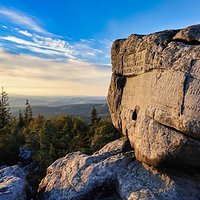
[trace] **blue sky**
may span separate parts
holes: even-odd
[[[0,83],[10,93],[22,94],[27,96],[34,95],[69,95],[106,96],[111,75],[110,52],[110,48],[113,41],[118,38],[123,38],[133,33],[141,34],[145,34],[166,29],[176,29],[199,23],[200,21],[200,2],[196,0],[164,0],[155,1],[151,0],[142,1],[124,0],[103,0],[99,1],[91,0],[41,0],[36,2],[35,0],[1,0],[0,5]]]

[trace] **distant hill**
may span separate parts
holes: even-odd
[[[9,95],[10,102],[10,106],[13,107],[23,107],[25,103],[25,100],[28,99],[30,104],[33,106],[46,106],[50,107],[61,106],[77,104],[106,104],[106,97],[104,96],[43,96],[31,96],[13,95]]]
[[[66,115],[66,114],[70,115],[79,116],[87,120],[89,119],[91,111],[93,108],[94,107],[96,108],[99,115],[100,116],[104,118],[108,118],[110,116],[107,104],[75,104],[73,105],[55,106],[54,107],[50,106],[32,106],[33,115],[35,116],[39,113],[47,117],[55,117],[61,115]],[[11,107],[11,109],[12,115],[17,117],[19,113],[19,109],[21,109],[23,113],[23,108],[21,107]]]
[[[85,119],[89,119],[92,108],[94,107],[96,108],[99,115],[106,118],[110,116],[108,109],[108,107],[106,101],[106,97],[100,96],[101,97],[95,96],[48,96],[43,97],[41,96],[33,96],[29,97],[18,95],[9,95],[11,110],[13,116],[18,117],[19,113],[19,110],[24,110],[25,104],[26,99],[28,99],[30,104],[31,104],[33,113],[33,116],[35,116],[39,113],[46,117],[55,117],[60,115],[64,115],[68,114],[69,115],[80,116]]]

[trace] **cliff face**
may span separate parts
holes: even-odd
[[[200,77],[200,25],[196,25],[180,30],[164,31],[147,35],[132,35],[125,39],[115,41],[112,46],[112,76],[108,96],[108,103],[114,125],[128,137],[135,151],[135,155],[138,160],[151,165],[157,166],[164,165],[177,165],[200,166],[200,161],[199,157],[200,153]]]

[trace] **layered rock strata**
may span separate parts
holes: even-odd
[[[174,30],[158,32],[148,35],[130,35],[127,39],[117,40],[113,43],[111,52],[112,64],[112,76],[108,96],[108,103],[113,123],[125,135],[129,138],[131,145],[135,151],[135,155],[138,160],[150,165],[156,166],[167,165],[171,166],[184,165],[198,167],[200,166],[200,102],[200,25],[195,25],[179,30]]]

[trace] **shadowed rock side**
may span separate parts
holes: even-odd
[[[26,180],[26,176],[25,172],[18,166],[16,165],[14,166],[6,167],[2,169],[0,169],[0,200],[26,200],[27,198],[27,194],[29,190],[30,189]]]
[[[47,168],[47,174],[40,184],[39,189],[39,199],[46,200],[65,200],[63,199],[72,200],[107,200],[144,199],[169,199],[184,200],[191,199],[197,200],[200,194],[199,189],[199,182],[197,182],[198,176],[193,173],[193,177],[182,172],[168,171],[160,171],[146,165],[143,165],[136,160],[135,159],[132,151],[130,151],[131,147],[124,137],[108,144],[99,151],[90,156],[83,154],[79,152],[71,153],[62,158],[59,159]]]
[[[173,166],[176,165],[186,165],[200,167],[200,160],[198,155],[200,155],[200,57],[200,25],[195,25],[181,30],[174,30],[158,32],[148,35],[130,35],[127,39],[117,40],[113,43],[111,54],[113,71],[108,96],[108,103],[113,123],[115,127],[122,131],[124,135],[128,135],[131,145],[135,150],[135,155],[138,160],[154,166],[167,165]]]

